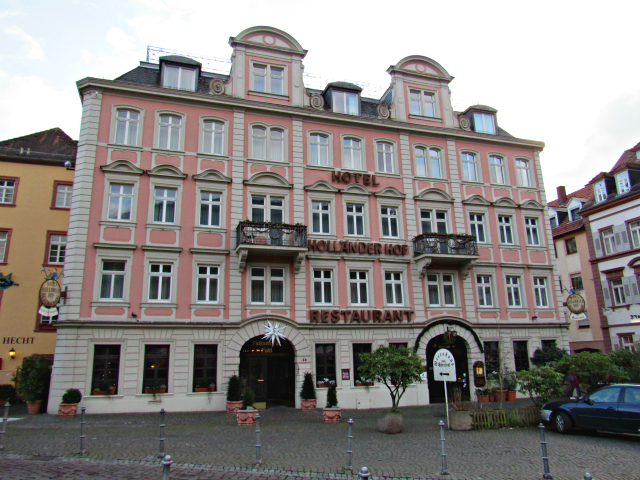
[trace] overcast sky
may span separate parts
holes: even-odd
[[[308,52],[304,71],[331,80],[365,81],[384,91],[390,82],[386,69],[407,55],[422,54],[439,62],[455,79],[450,83],[454,109],[461,110],[478,102],[497,108],[499,125],[514,136],[546,142],[541,158],[548,200],[556,199],[556,185],[566,185],[568,193],[580,188],[599,172],[610,169],[622,152],[640,142],[640,63],[638,59],[640,2],[636,1],[471,1],[305,1],[265,0],[261,1],[117,0],[40,0],[0,0],[0,139],[8,139],[58,126],[77,140],[82,109],[74,82],[89,76],[112,79],[135,67],[145,57],[148,45],[213,57],[230,58],[229,38],[254,25],[270,25],[290,33]]]

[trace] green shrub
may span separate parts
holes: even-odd
[[[48,397],[51,369],[51,365],[49,361],[43,357],[24,357],[21,367],[16,370],[17,387],[17,391],[23,397],[25,401],[32,402],[38,400],[43,400]]]
[[[304,376],[302,387],[300,393],[300,397],[305,400],[311,400],[316,399],[316,395],[313,376],[310,372],[306,372]]]
[[[616,366],[623,370],[626,375],[632,383],[640,383],[640,344],[636,344],[636,350],[633,352],[627,349],[619,348],[609,353],[608,356]]]
[[[517,373],[520,390],[527,393],[535,405],[543,405],[551,399],[562,395],[562,375],[558,373],[548,366],[537,367],[535,366],[528,370],[524,370]]]
[[[255,402],[255,396],[253,391],[251,387],[246,387],[244,391],[243,399],[243,404],[242,409],[245,410],[249,408],[250,406],[252,409]]]
[[[516,390],[518,385],[518,378],[516,372],[510,371],[506,371],[503,375],[503,388],[507,390]]]
[[[332,384],[333,385],[330,385],[328,389],[327,396],[326,408],[336,408],[338,407],[338,403],[336,385]]]
[[[569,355],[563,357],[554,364],[554,370],[564,375],[573,372],[577,375],[579,382],[588,386],[588,392],[593,391],[603,384],[607,384],[622,381],[628,380],[628,377],[622,369],[615,364],[610,357],[601,352],[581,352]]]
[[[68,389],[62,397],[62,403],[65,404],[77,404],[81,401],[82,397],[80,390],[76,389]]]
[[[14,389],[13,385],[9,384],[4,384],[0,385],[0,399],[5,399],[9,400],[13,398],[14,393]],[[0,405],[1,408],[4,405]]]
[[[566,351],[555,346],[549,346],[542,349],[539,348],[535,350],[532,358],[531,359],[532,363],[536,366],[542,366],[547,365],[552,362],[556,362],[568,354]]]
[[[242,400],[242,388],[239,377],[236,374],[230,377],[227,388],[227,401],[231,401],[236,402]]]

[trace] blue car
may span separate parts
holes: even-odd
[[[541,411],[541,420],[554,426],[559,433],[566,434],[577,428],[611,432],[640,434],[640,385],[615,384],[609,385],[579,399],[573,399],[569,401],[556,401],[545,404]]]

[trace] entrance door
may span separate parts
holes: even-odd
[[[295,377],[294,360],[295,356],[293,346],[289,341],[281,340],[281,345],[272,346],[270,342],[264,340],[260,337],[255,337],[244,344],[240,356],[240,378],[244,386],[249,386],[255,391],[256,403],[266,406],[277,405],[295,406]]]
[[[456,365],[457,382],[446,382],[448,389],[447,393],[450,401],[457,397],[463,400],[470,399],[467,349],[465,341],[459,337],[449,338],[448,334],[444,334],[433,338],[428,344],[426,354],[427,361],[428,383],[430,403],[445,403],[445,382],[438,381],[434,380],[433,361],[435,354],[439,349],[444,348],[450,351],[453,355]]]

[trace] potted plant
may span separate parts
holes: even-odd
[[[51,366],[49,361],[43,357],[25,357],[22,364],[16,371],[15,377],[17,380],[18,393],[22,396],[27,403],[29,414],[34,414],[39,413],[43,401],[48,395],[51,370]]]
[[[81,401],[82,397],[80,390],[76,389],[68,389],[62,397],[62,403],[59,405],[58,416],[65,417],[75,417],[77,411],[78,403]]]
[[[331,386],[329,385],[335,384],[335,381],[334,380],[330,380],[327,378],[322,379],[324,380],[318,381],[318,388],[328,388]]]
[[[313,376],[310,372],[305,373],[300,393],[301,401],[301,407],[303,411],[311,411],[315,410],[317,405],[316,392],[315,392]]]
[[[488,403],[489,401],[490,393],[490,389],[484,388],[486,389],[476,389],[476,393],[477,397],[479,403]]]
[[[215,392],[216,390],[216,384],[214,383],[210,383],[208,387],[208,391],[211,392]]]
[[[236,374],[230,377],[227,388],[227,392],[226,413],[236,413],[241,408],[243,404],[242,399],[242,390],[240,380]]]
[[[194,388],[194,392],[199,393],[207,392],[210,390],[206,387],[201,387],[198,383]]]
[[[508,371],[504,373],[503,384],[503,388],[507,390],[506,401],[516,401],[516,390],[518,382],[516,373],[512,371]]]
[[[9,384],[3,384],[1,385],[0,386],[0,408],[2,407],[13,398],[14,394],[14,389],[13,385]]]
[[[341,420],[341,408],[338,407],[338,401],[337,396],[336,385],[334,384],[329,386],[327,396],[326,406],[323,410],[323,417],[325,423],[339,423]]]
[[[252,406],[255,402],[255,396],[253,391],[251,387],[246,387],[244,391],[243,399],[242,404],[242,408],[237,411],[237,419],[238,425],[254,425],[256,422],[256,416],[257,410]]]

